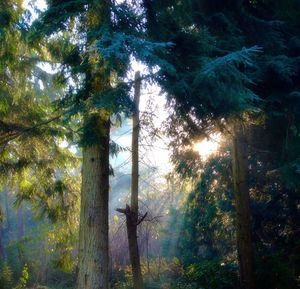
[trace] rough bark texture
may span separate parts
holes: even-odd
[[[141,83],[140,74],[138,71],[135,75],[135,80],[134,99],[136,110],[133,116],[133,122],[132,145],[132,167],[131,190],[131,210],[129,214],[126,214],[126,220],[130,259],[132,268],[134,289],[143,289],[143,280],[141,270],[139,251],[138,244],[137,228],[138,224],[138,195],[139,191],[138,187],[139,183],[139,142],[139,113],[140,91]]]
[[[138,213],[138,196],[139,174],[139,132],[140,128],[139,123],[139,108],[140,96],[141,84],[140,73],[136,72],[135,76],[134,95],[134,101],[136,109],[136,110],[133,115],[132,119],[133,123],[132,144],[132,167],[131,190],[131,210],[136,213]]]
[[[110,126],[110,111],[103,109],[91,109],[84,117],[84,131],[82,139],[82,172],[81,205],[79,235],[79,261],[78,266],[77,289],[109,289],[109,274],[108,270],[109,264],[108,241],[108,212],[109,190],[109,148]],[[87,50],[85,79],[86,99],[97,94],[105,92],[110,86],[110,73],[105,67],[100,65],[101,62],[100,55],[96,53],[91,53]],[[86,45],[88,50],[94,44],[97,39],[99,31],[104,27],[110,27],[110,0],[100,1],[92,0],[87,6],[87,18],[86,23],[87,41]]]
[[[232,158],[233,156],[233,174],[234,190],[236,214],[237,245],[239,264],[240,277],[241,289],[255,289],[254,266],[254,262],[251,233],[251,221],[250,202],[249,191],[247,181],[248,170],[247,159],[248,155],[247,150],[247,141],[244,129],[241,124],[236,123],[234,126],[233,147]]]
[[[127,214],[126,217],[127,232],[129,248],[129,252],[132,269],[133,279],[133,285],[134,289],[144,289],[143,280],[141,269],[139,252],[137,234],[136,216],[132,211],[131,214]]]
[[[109,137],[110,123],[109,119],[102,121],[99,116],[99,125],[98,129],[102,132],[98,143],[83,147],[82,181],[81,198],[80,228],[79,247],[79,268],[77,284],[77,289],[108,289],[108,214],[109,170]]]

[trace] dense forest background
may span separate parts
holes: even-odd
[[[82,0],[46,1],[0,0],[0,289],[44,288],[61,289],[151,289],[296,289],[300,286],[300,0],[295,0]]]

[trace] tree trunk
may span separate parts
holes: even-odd
[[[131,262],[133,278],[133,285],[134,289],[142,289],[144,288],[142,275],[140,262],[140,258],[138,244],[137,228],[139,224],[143,221],[147,214],[147,212],[139,221],[138,211],[139,213],[138,202],[138,195],[139,173],[139,152],[138,148],[139,134],[139,109],[140,91],[141,83],[140,74],[138,71],[135,75],[135,86],[134,99],[136,110],[133,116],[133,122],[132,145],[132,166],[131,189],[131,206],[127,205],[125,209],[117,209],[118,212],[125,214],[126,218],[127,233],[128,239],[130,262]]]
[[[108,289],[109,285],[109,268],[108,213],[109,191],[109,151],[110,129],[110,109],[101,109],[97,110],[93,108],[84,117],[84,127],[82,141],[82,172],[81,205],[79,235],[79,258],[77,284],[77,289]],[[99,31],[103,28],[109,28],[111,19],[110,7],[111,5],[111,0],[100,1],[92,0],[87,6],[87,17],[86,22],[87,36],[86,45],[87,49],[85,58],[86,64],[85,81],[86,99],[99,93],[103,93],[110,88],[110,73],[105,65],[101,66],[101,57],[99,53],[95,53],[89,50],[95,43],[97,39]]]
[[[139,133],[140,129],[139,118],[139,109],[140,95],[141,85],[140,72],[136,72],[135,76],[134,97],[134,101],[136,110],[135,111],[132,118],[133,122],[132,143],[132,166],[131,189],[131,210],[137,214],[138,214],[138,193],[139,187],[138,189],[139,183]]]
[[[138,222],[138,210],[139,176],[139,132],[140,128],[139,119],[139,110],[140,94],[141,84],[140,73],[136,71],[135,78],[134,99],[136,110],[133,115],[133,122],[132,145],[132,166],[131,189],[131,210],[130,214],[126,214],[127,233],[128,237],[129,251],[130,259],[132,268],[134,289],[143,289],[143,279],[141,270],[140,259],[138,244],[137,230]]]
[[[77,284],[77,289],[108,289],[108,221],[109,165],[109,142],[110,122],[109,118],[103,119],[99,114],[91,123],[88,119],[88,124],[91,128],[90,132],[95,131],[95,135],[89,136],[92,138],[99,137],[99,142],[84,146],[82,156],[83,160],[82,169],[81,208],[80,218],[79,247],[79,268]]]
[[[255,289],[254,266],[254,260],[251,233],[251,223],[250,200],[249,191],[247,182],[248,170],[247,159],[248,155],[247,148],[247,142],[244,127],[240,124],[236,123],[234,126],[232,161],[234,191],[236,214],[237,246],[239,266],[241,289]]]
[[[137,219],[131,210],[131,214],[126,214],[126,218],[127,232],[129,248],[129,252],[131,264],[133,277],[133,285],[134,289],[142,289],[144,288],[140,262],[140,258],[138,245],[137,228]]]

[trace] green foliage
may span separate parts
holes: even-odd
[[[237,288],[238,284],[237,273],[237,269],[235,264],[221,264],[220,261],[204,261],[200,263],[191,264],[184,268],[178,258],[174,258],[171,262],[166,260],[167,259],[157,258],[148,261],[147,263],[142,262],[143,275],[144,275],[145,288],[150,289],[166,288],[179,289],[194,289],[198,288],[209,289],[230,289]],[[125,266],[124,271],[119,269],[118,272],[113,272],[114,277],[118,276],[117,280],[113,280],[112,284],[113,284],[112,288],[117,289],[127,289],[132,288],[132,280],[131,269]]]
[[[259,251],[261,255],[257,256],[258,261],[257,264],[257,278],[260,288],[273,288],[290,289],[294,289],[298,288],[299,284],[297,280],[297,270],[299,273],[299,266],[295,264],[294,256],[287,256],[286,252],[278,250],[269,252],[267,250],[264,252]]]
[[[93,108],[107,109],[113,111],[114,115],[123,112],[126,116],[131,115],[132,111],[134,111],[134,105],[130,97],[129,98],[130,93],[129,93],[131,86],[125,83],[121,82],[114,87],[95,94],[91,100],[91,104]]]
[[[48,284],[49,288],[54,289],[71,289],[75,288],[75,281],[76,279],[75,272],[68,272],[68,273],[60,271],[61,270],[54,270],[56,271],[52,272],[51,276],[49,279]]]
[[[116,70],[120,63],[124,63],[124,66],[128,65],[130,61],[130,57],[134,57],[136,59],[145,63],[150,67],[155,65],[162,69],[169,71],[171,73],[175,73],[173,66],[167,62],[161,57],[158,55],[165,53],[173,44],[169,42],[152,42],[144,38],[134,35],[126,34],[122,32],[116,32],[110,35],[108,32],[104,32],[102,38],[97,42],[96,46],[99,51],[101,55],[107,62],[110,68]]]
[[[13,288],[16,289],[21,289],[26,288],[26,286],[29,280],[29,275],[28,268],[27,264],[25,264],[22,270],[22,272],[19,280],[17,285]]]
[[[23,176],[24,179],[19,183],[19,190],[16,202],[17,205],[24,201],[31,201],[37,217],[41,218],[48,217],[51,221],[55,222],[59,221],[63,222],[67,222],[72,218],[72,214],[78,209],[79,204],[78,200],[79,182],[74,182],[74,177],[70,174],[61,174],[60,178],[56,178],[57,172],[50,168],[40,174],[30,175],[29,169]],[[50,178],[54,176],[54,180]]]
[[[20,1],[8,1],[9,4],[0,6],[1,11],[12,16],[8,25],[1,29],[1,35],[2,39],[0,47],[0,93],[1,97],[0,106],[1,119],[0,126],[0,181],[2,185],[16,188],[18,189],[17,206],[24,200],[30,200],[36,204],[40,204],[52,219],[58,219],[57,211],[61,197],[69,187],[61,184],[72,177],[68,167],[69,161],[72,161],[72,167],[76,160],[69,151],[60,148],[60,142],[68,136],[67,131],[59,120],[59,113],[51,101],[59,96],[61,91],[53,89],[53,76],[37,66],[45,56],[41,50],[37,49],[27,41],[28,37],[28,29],[22,25],[31,19],[25,19],[26,15]],[[65,174],[66,178],[57,176]],[[63,208],[67,211],[69,204]],[[64,174],[58,171],[65,170]]]
[[[77,230],[79,206],[79,159],[61,146],[62,142],[75,143],[80,138],[83,145],[96,144],[103,135],[97,116],[104,112],[106,119],[113,114],[123,113],[127,116],[135,110],[130,94],[133,83],[125,80],[133,58],[142,62],[152,69],[143,79],[156,81],[167,94],[171,115],[168,126],[174,150],[173,159],[178,173],[187,179],[191,187],[195,184],[184,205],[170,210],[169,222],[164,230],[164,254],[168,259],[177,256],[173,261],[158,259],[142,264],[147,288],[168,287],[198,289],[236,288],[236,262],[230,157],[227,152],[202,164],[195,152],[184,150],[193,145],[193,140],[210,134],[216,128],[227,130],[228,121],[247,112],[245,119],[249,128],[249,186],[251,195],[253,219],[253,241],[256,252],[257,279],[259,288],[295,289],[299,284],[299,219],[300,100],[299,87],[300,61],[299,0],[261,0],[249,1],[187,0],[125,1],[120,4],[110,1],[109,11],[103,11],[103,2],[83,0],[47,1],[48,7],[31,26],[30,14],[22,8],[22,1],[5,0],[0,5],[0,184],[16,191],[15,205],[31,203],[27,212],[34,211],[41,221],[27,220],[28,233],[18,241],[13,240],[16,228],[3,227],[7,263],[2,264],[0,276],[1,288],[25,288],[30,276],[36,276],[42,264],[50,268],[49,283],[62,288],[72,287],[75,278]],[[115,288],[132,288],[132,278],[129,268],[117,277]],[[114,156],[125,149],[111,141],[111,152]],[[47,62],[58,72],[51,75],[40,67]],[[1,209],[1,221],[10,220],[9,213],[3,218]]]
[[[164,253],[168,255],[168,251],[172,248],[171,253],[176,255],[186,265],[203,260],[219,260],[222,258],[227,258],[232,260],[233,252],[232,246],[234,242],[234,216],[233,199],[231,179],[227,174],[230,169],[231,163],[230,157],[226,155],[222,157],[212,157],[205,163],[201,165],[200,158],[196,156],[196,161],[194,167],[190,164],[189,168],[193,173],[196,184],[192,189],[187,198],[184,205],[178,209],[170,211],[168,224],[165,229],[167,237],[172,236],[169,241],[166,237],[163,242]],[[186,160],[184,155],[181,160],[184,164]],[[184,172],[183,177],[187,177]]]
[[[69,0],[62,2],[49,0],[47,4],[48,4],[48,9],[41,15],[39,19],[35,22],[33,27],[37,30],[38,35],[43,35],[49,36],[53,33],[57,31],[63,31],[68,30],[69,26],[68,24],[73,25],[72,21],[68,23],[68,20],[76,17],[79,13],[84,11],[85,5],[89,4],[89,0]]]
[[[188,266],[185,271],[182,278],[173,283],[171,288],[176,289],[193,289],[197,288],[210,289],[228,289],[237,288],[238,284],[236,269],[234,265],[230,264],[221,264],[217,261],[205,261],[198,264],[193,264]]]
[[[6,262],[1,262],[0,267],[0,287],[4,289],[10,289],[12,285],[13,281],[13,273],[11,269]]]
[[[160,258],[153,258],[149,260],[142,260],[141,265],[143,276],[145,288],[149,289],[170,288],[171,282],[180,278],[184,273],[182,265],[179,260],[180,259],[174,258],[169,261],[167,259],[158,257]],[[112,288],[117,289],[129,289],[133,287],[132,280],[132,272],[130,266],[126,266],[123,268],[117,268],[113,273]]]

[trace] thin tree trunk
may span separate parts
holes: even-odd
[[[232,160],[234,190],[236,214],[237,245],[241,288],[244,289],[255,289],[254,266],[254,259],[251,234],[251,222],[250,201],[249,190],[247,182],[248,173],[247,156],[248,158],[247,145],[247,141],[243,124],[235,123],[234,128]]]
[[[138,220],[138,209],[139,177],[139,132],[140,128],[139,119],[139,108],[140,96],[141,84],[140,73],[136,71],[135,78],[134,101],[136,110],[133,115],[133,122],[132,145],[132,167],[131,190],[131,214],[127,214],[126,217],[127,231],[129,248],[129,252],[132,269],[133,277],[134,289],[143,289],[143,279],[141,270],[140,259],[138,244],[137,228]]]
[[[133,285],[134,289],[144,289],[143,280],[141,269],[139,252],[137,234],[137,226],[135,222],[135,218],[133,213],[131,211],[131,214],[127,214],[126,217],[127,232],[129,248],[129,252],[132,270],[133,278]]]
[[[138,149],[139,133],[139,109],[140,91],[141,83],[140,74],[138,71],[135,75],[135,86],[134,99],[136,110],[133,116],[133,122],[132,145],[132,167],[131,190],[131,205],[126,205],[126,209],[117,209],[118,212],[125,214],[126,218],[127,233],[128,239],[130,261],[132,266],[133,282],[134,289],[142,289],[144,288],[140,262],[140,258],[138,244],[137,228],[139,223],[141,223],[146,216],[147,212],[139,221],[138,214],[139,210],[138,205],[138,194],[139,172],[139,153]]]
[[[141,85],[140,72],[136,72],[135,77],[134,97],[134,101],[136,109],[134,113],[132,118],[133,122],[132,143],[132,167],[131,190],[131,210],[137,214],[138,214],[138,193],[139,187],[138,189],[139,183],[139,133],[140,129],[139,118],[139,109],[140,95]]]
[[[89,123],[90,126],[94,124],[91,131],[100,131],[99,142],[84,147],[83,152],[81,202],[80,225],[79,250],[79,268],[77,284],[77,289],[108,289],[108,215],[109,171],[109,145],[110,123],[109,119],[102,120],[100,114],[93,122]]]

